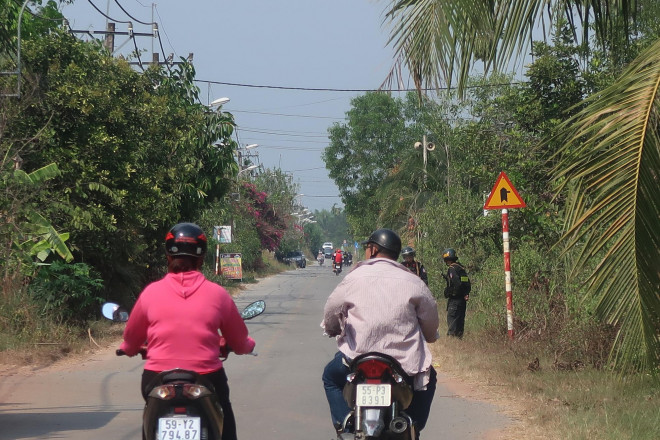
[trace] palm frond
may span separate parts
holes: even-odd
[[[638,6],[637,2],[614,0],[584,0],[580,2],[565,0],[504,0],[495,2],[480,0],[391,0],[387,9],[384,24],[390,28],[389,44],[394,46],[395,69],[390,72],[387,83],[392,84],[394,77],[400,77],[399,66],[406,65],[418,89],[439,88],[442,82],[450,86],[455,82],[461,95],[474,68],[483,66],[484,74],[491,69],[502,71],[521,58],[530,46],[534,31],[539,24],[543,25],[544,37],[548,37],[553,25],[561,18],[568,22],[577,41],[578,31],[582,31],[582,42],[588,42],[592,31],[605,48],[612,49],[613,42],[621,40],[621,32],[635,16]],[[546,19],[550,25],[546,28]]]
[[[573,269],[577,276],[586,270],[590,262],[597,261],[596,269],[587,277],[588,291],[599,298],[598,314],[619,329],[612,359],[616,365],[650,370],[656,367],[660,356],[660,227],[660,70],[660,39],[633,62],[614,85],[587,100],[587,106],[563,125],[562,130],[568,141],[560,152],[561,158],[555,171],[559,190],[569,191],[564,239],[568,249],[578,246],[582,247],[580,262]]]
[[[482,61],[486,71],[492,66],[499,68],[507,65],[513,53],[520,56],[530,38],[533,28],[540,15],[544,0],[511,0],[500,2],[495,6],[490,2],[479,0],[465,0],[452,2],[432,0],[401,0],[392,2],[386,16],[386,23],[391,29],[389,43],[394,45],[396,63],[405,63],[418,88],[430,87],[439,88],[443,82],[450,86],[455,81],[461,92],[467,83],[468,76],[477,61]]]

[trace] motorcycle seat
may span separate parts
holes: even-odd
[[[162,383],[169,383],[178,381],[194,383],[197,379],[198,374],[192,371],[178,369],[172,370],[165,371],[159,374],[161,384]]]

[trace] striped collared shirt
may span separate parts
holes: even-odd
[[[324,308],[324,319],[321,325],[329,336],[336,336],[339,350],[350,359],[370,351],[377,351],[391,356],[398,360],[405,371],[412,376],[422,373],[427,377],[432,361],[432,356],[426,342],[433,342],[437,339],[439,320],[437,304],[426,284],[417,276],[398,262],[384,258],[375,258],[358,263],[355,267],[334,290],[329,297]]]

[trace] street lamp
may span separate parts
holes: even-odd
[[[259,167],[257,166],[259,165],[254,165],[254,164],[240,170],[237,175],[237,176],[245,172],[253,170]]]
[[[256,144],[250,144],[246,146],[245,147],[246,150],[248,150],[258,147],[259,145],[255,143]]]
[[[230,101],[230,98],[226,97],[222,97],[212,101],[209,105],[209,107],[220,107]]]

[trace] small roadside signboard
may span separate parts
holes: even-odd
[[[220,272],[225,278],[229,279],[242,280],[242,253],[225,253],[220,255]]]

